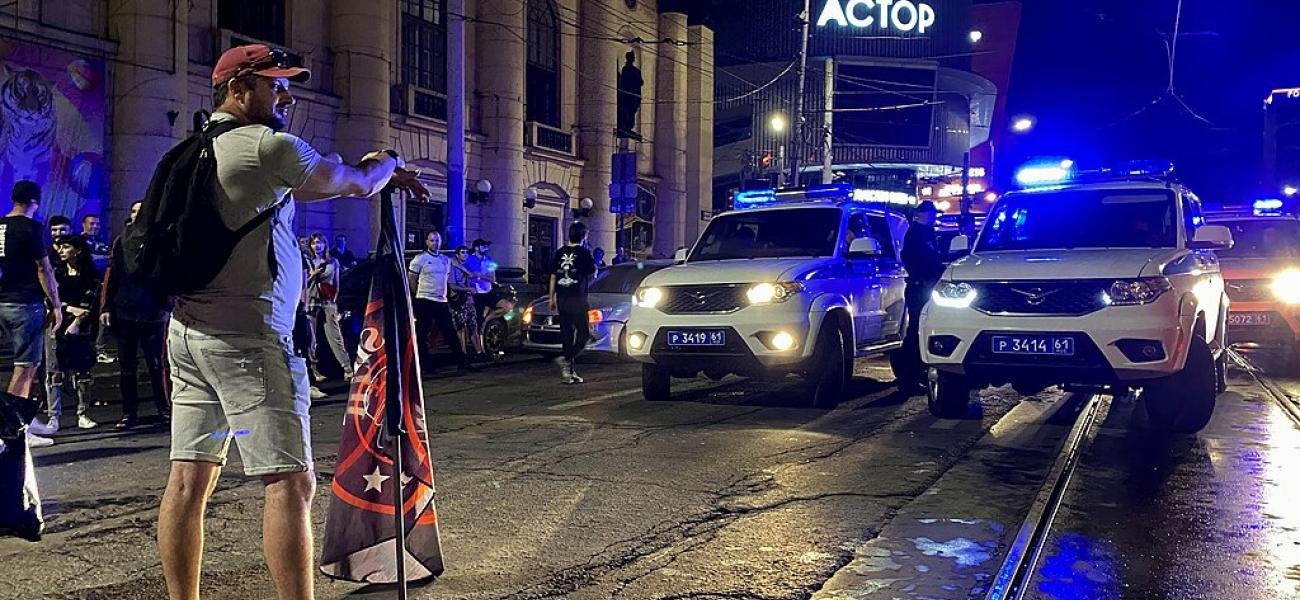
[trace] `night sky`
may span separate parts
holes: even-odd
[[[1237,200],[1274,191],[1258,189],[1262,143],[1263,101],[1272,88],[1300,86],[1300,0],[1185,0],[1175,70],[1175,89],[1203,121],[1167,96],[1140,113],[1168,88],[1168,63],[1164,41],[1171,38],[1178,0],[1026,0],[1009,102],[1010,114],[1027,113],[1038,117],[1038,128],[999,155],[1004,167],[1011,161],[1035,155],[1070,156],[1086,167],[1129,158],[1163,158],[1175,161],[1178,172],[1205,200]]]
[[[1277,192],[1260,186],[1264,99],[1272,88],[1300,86],[1300,0],[1184,0],[1175,72],[1175,90],[1200,119],[1165,93],[1170,79],[1166,43],[1171,39],[1178,0],[1022,0],[1024,10],[1009,96],[1008,115],[1032,114],[1039,124],[1031,134],[1012,138],[997,148],[998,171],[1008,175],[1017,164],[1037,156],[1073,157],[1085,169],[1125,160],[1149,158],[1173,160],[1180,176],[1207,201],[1236,201]],[[661,0],[661,4],[691,11],[694,20],[708,22],[744,6],[746,0]]]

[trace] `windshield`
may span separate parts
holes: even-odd
[[[1175,203],[1171,192],[1143,190],[1069,190],[1026,194],[1009,197],[1000,202],[989,217],[976,247],[976,252],[1022,250],[1089,248],[1139,248],[1174,247],[1177,242],[1177,223]]]
[[[644,279],[652,273],[663,268],[668,265],[649,265],[639,262],[619,265],[605,269],[589,287],[589,293],[623,294],[632,294]]]
[[[713,219],[689,257],[689,261],[721,260],[755,258],[829,256],[834,253],[839,234],[842,211],[838,208],[821,207],[732,213]]]
[[[1227,227],[1231,230],[1234,242],[1233,248],[1226,250],[1216,250],[1216,254],[1222,258],[1300,258],[1300,222],[1287,220],[1257,220],[1255,221],[1234,221],[1218,223]]]

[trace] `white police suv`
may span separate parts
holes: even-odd
[[[963,415],[975,389],[1010,383],[1019,394],[1030,395],[1052,385],[1102,386],[1116,392],[1141,388],[1151,425],[1171,431],[1194,432],[1209,421],[1217,394],[1226,387],[1225,323],[1229,304],[1215,251],[1232,247],[1232,234],[1224,227],[1204,224],[1198,199],[1189,189],[1167,178],[1172,167],[1150,170],[1127,168],[1059,181],[1072,175],[1069,163],[1021,173],[1022,182],[1057,183],[1006,194],[993,208],[969,255],[950,264],[921,316],[922,358],[930,367],[928,401],[932,413],[943,418]],[[968,239],[957,238],[952,245],[966,246]]]
[[[735,210],[715,216],[692,249],[678,251],[679,264],[649,275],[635,293],[634,305],[626,326],[628,357],[643,364],[643,393],[650,401],[670,398],[672,378],[691,378],[701,373],[716,380],[730,373],[758,377],[802,375],[809,401],[816,406],[830,406],[839,401],[852,371],[853,359],[899,348],[904,327],[904,270],[898,256],[907,226],[906,216],[884,204],[867,201],[893,195],[834,185],[793,190],[744,192],[736,195]]]

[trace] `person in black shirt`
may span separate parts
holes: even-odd
[[[0,326],[13,346],[14,370],[7,389],[10,394],[24,398],[29,398],[43,355],[42,329],[48,320],[56,329],[61,325],[62,313],[54,271],[49,260],[42,225],[32,218],[40,206],[40,188],[33,181],[21,180],[14,185],[11,196],[15,207],[0,222]],[[28,442],[35,446],[48,446],[54,442],[28,429]],[[50,305],[47,313],[46,298]]]
[[[341,234],[335,236],[335,245],[329,254],[339,262],[342,269],[346,270],[355,266],[357,262],[357,258],[351,250],[347,248],[347,239],[345,235]]]
[[[149,375],[154,404],[163,423],[169,423],[170,408],[163,380],[163,344],[170,307],[166,298],[137,284],[125,275],[124,254],[120,235],[111,247],[109,266],[102,291],[100,323],[104,328],[111,327],[117,340],[119,380],[123,403],[122,419],[116,424],[116,429],[129,429],[138,425],[138,360],[142,355]],[[127,228],[138,214],[142,202],[138,201],[131,205],[131,219],[127,221]]]
[[[64,383],[71,379],[77,396],[78,428],[91,429],[99,425],[87,416],[87,409],[91,403],[91,369],[95,363],[94,343],[98,321],[96,316],[100,283],[99,272],[95,269],[90,248],[82,236],[68,235],[55,239],[54,246],[61,259],[55,271],[60,297],[64,300],[62,326],[53,328],[47,338],[46,365],[47,419],[43,431],[35,431],[40,434],[57,432],[60,428]]]
[[[589,280],[596,271],[596,265],[592,254],[584,245],[588,235],[588,227],[580,222],[574,222],[569,226],[568,237],[569,243],[558,251],[553,260],[549,286],[549,303],[559,317],[563,354],[555,360],[561,368],[561,378],[564,383],[582,383],[583,379],[575,372],[573,365],[576,358],[585,348],[590,337],[589,322],[589,307],[587,293]]]
[[[900,378],[898,382],[900,389],[915,388],[925,383],[924,366],[920,358],[919,333],[920,314],[945,269],[940,252],[937,248],[934,224],[937,218],[937,209],[931,201],[924,201],[917,206],[912,223],[905,236],[902,251],[902,261],[908,274],[905,292],[905,302],[907,314],[907,327],[901,352],[905,359],[904,364],[910,365],[908,376]]]

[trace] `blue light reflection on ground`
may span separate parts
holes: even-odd
[[[1117,587],[1118,575],[1113,555],[1106,549],[1086,536],[1072,532],[1060,535],[1053,554],[1043,557],[1038,576],[1038,592],[1047,597],[1059,600],[1084,600],[1117,598],[1121,596]]]

